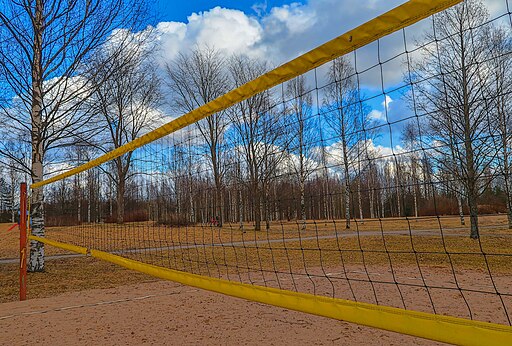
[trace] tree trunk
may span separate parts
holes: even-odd
[[[269,205],[268,200],[269,202],[268,190],[265,188],[263,203],[264,208],[265,218],[266,227],[267,233],[270,229],[270,219],[269,215],[270,215],[269,209]]]
[[[80,183],[80,179],[79,181],[80,174],[77,174],[76,177],[76,185],[77,190],[76,194],[77,202],[77,223],[80,224],[81,222],[81,196]]]
[[[331,219],[330,214],[330,203],[329,198],[330,200],[329,185],[328,180],[327,173],[325,173],[324,182],[324,189],[325,193],[323,197],[323,202],[324,215],[325,219],[329,220]],[[327,170],[325,167],[325,171]]]
[[[478,239],[479,237],[478,219],[477,194],[477,184],[475,168],[474,166],[473,151],[472,145],[468,134],[466,133],[465,143],[467,168],[467,182],[468,204],[470,212],[470,218],[471,228],[470,237],[473,239]],[[466,124],[469,129],[469,115],[466,115]]]
[[[193,193],[192,180],[193,182],[191,171],[191,165],[189,161],[189,168],[188,191],[190,213],[189,220],[191,223],[195,223],[196,219],[194,207],[193,198]]]
[[[36,0],[35,10],[34,33],[32,75],[32,104],[31,108],[32,128],[31,134],[32,146],[32,182],[35,183],[43,180],[43,163],[44,153],[43,144],[41,141],[41,132],[43,127],[42,114],[42,103],[43,99],[42,90],[42,46],[43,14],[43,0]],[[30,209],[31,211],[31,231],[34,236],[41,237],[45,237],[43,201],[43,188],[33,189]],[[44,264],[44,243],[31,240],[30,245],[30,254],[28,268],[28,272],[43,272],[45,267]]]
[[[217,221],[217,225],[218,227],[222,227],[224,220],[224,212],[223,199],[223,195],[222,191],[220,187],[216,187],[215,200],[215,204],[216,202],[217,210],[213,212],[217,214],[218,215],[215,215]]]
[[[124,206],[125,184],[125,179],[120,177],[119,180],[118,184],[116,200],[117,206],[117,223],[119,224],[123,224],[124,222],[124,213],[125,215]]]
[[[346,229],[350,229],[350,184],[349,179],[347,176],[345,179],[345,191],[344,195],[345,207],[345,215],[346,225]]]
[[[301,228],[302,232],[306,230],[306,217],[305,196],[305,183],[304,178],[302,175],[300,178],[300,214],[302,223]]]
[[[345,211],[346,229],[350,229],[350,187],[349,166],[347,148],[344,138],[342,139],[343,145],[343,158],[344,162],[345,184],[345,196],[344,194],[345,200]]]
[[[113,216],[113,191],[110,183],[109,185],[109,216]]]
[[[470,214],[471,231],[470,236],[473,239],[477,239],[479,238],[478,217],[478,211],[476,197],[474,193],[470,193],[468,197],[468,202]]]
[[[507,213],[508,225],[508,229],[512,229],[512,199],[511,192],[509,191],[507,191],[507,207],[508,211]]]
[[[238,195],[239,199],[238,203],[239,221],[239,226],[242,231],[243,228],[243,207],[242,200],[243,202],[242,195],[242,191],[239,187],[238,191]]]
[[[38,237],[45,237],[44,221],[43,198],[43,191],[42,187],[37,189],[33,189],[30,207],[31,229],[31,234]],[[33,240],[30,240],[30,256],[28,266],[28,272],[43,272],[45,267],[44,260],[44,244]],[[33,162],[33,184],[42,180],[39,176],[42,176],[42,166],[41,162]]]
[[[364,220],[362,202],[361,185],[361,178],[359,177],[357,185],[358,193],[358,200],[359,210],[360,220],[362,221]]]
[[[462,197],[460,193],[457,193],[457,200],[459,212],[460,220],[461,225],[465,225],[465,221],[463,208],[462,201]]]
[[[255,227],[255,231],[260,231],[261,229],[261,204],[259,191],[258,187],[253,187],[253,207]]]
[[[87,206],[87,223],[91,223],[91,205],[92,201],[91,198],[89,198]]]
[[[506,173],[505,180],[505,186],[507,202],[507,208],[508,228],[512,230],[512,197],[511,192],[512,194],[511,188],[510,175]]]
[[[378,204],[376,207],[375,202],[375,197],[376,193],[375,189],[374,176],[373,168],[371,165],[370,168],[368,182],[369,199],[370,213],[370,218],[373,219],[375,218],[375,210],[377,207],[377,215],[378,213]]]
[[[15,223],[16,212],[15,207],[16,204],[15,199],[15,191],[16,185],[15,183],[16,179],[14,179],[14,173],[11,177],[11,197],[10,195],[11,203],[11,223]]]
[[[381,196],[380,201],[380,217],[383,218],[385,217],[385,196],[383,192],[384,191],[381,191],[380,196]]]
[[[402,216],[401,203],[401,197],[400,184],[399,169],[397,165],[396,182],[396,186],[397,204],[397,216],[400,217]]]
[[[502,141],[503,141],[502,148],[503,146],[503,171],[505,186],[506,200],[507,204],[507,208],[508,228],[512,230],[512,194],[511,196],[512,190],[512,185],[509,163],[508,140],[507,141],[508,136],[506,134],[507,131],[505,127],[504,135],[501,135],[504,137]],[[502,123],[506,123],[503,120]]]
[[[416,184],[414,184],[413,187],[413,196],[414,208],[415,218],[418,218],[418,208],[417,193]]]

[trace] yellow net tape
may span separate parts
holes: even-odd
[[[27,239],[37,241],[45,244],[63,249],[85,255],[87,254],[87,248],[70,244],[58,242],[46,238],[36,237],[38,236],[29,235]]]
[[[89,253],[93,257],[133,270],[156,277],[207,290],[249,300],[289,309],[372,327],[442,342],[463,345],[512,345],[512,327],[496,324],[469,320],[447,316],[438,315],[395,308],[320,296],[240,283],[188,273],[151,265],[101,251],[93,250],[36,237],[30,236],[30,240],[37,240],[49,245],[83,254]]]
[[[411,0],[328,42],[233,90],[202,106],[152,131],[141,137],[87,163],[43,181],[32,184],[31,188],[37,188],[66,178],[100,165],[194,123],[208,116],[226,109],[248,98],[296,77],[322,65],[327,62],[351,52],[391,33],[411,25],[429,16],[461,2],[461,0]]]
[[[188,273],[144,263],[105,252],[36,237],[30,235],[29,239],[67,250],[87,255],[160,278],[232,296],[308,313],[438,341],[466,345],[501,345],[512,344],[512,327],[502,325],[414,311],[357,302],[235,282]],[[462,1],[460,0],[411,0],[392,10],[247,83],[135,140],[94,160],[64,173],[34,184],[30,187],[37,188],[64,179],[102,164],[192,124],[210,115],[226,109],[248,98],[292,79],[336,58],[351,52],[391,33],[406,27]]]

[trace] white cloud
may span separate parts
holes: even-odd
[[[371,120],[382,121],[386,121],[388,115],[387,115],[390,110],[390,106],[394,101],[389,95],[385,95],[384,100],[381,104],[382,108],[382,110],[373,109],[368,115],[368,116]]]
[[[403,0],[380,1],[370,0],[311,0],[304,4],[296,2],[268,9],[265,2],[252,6],[257,16],[250,15],[238,10],[216,7],[207,11],[191,14],[186,23],[174,22],[162,22],[156,25],[156,30],[159,37],[161,60],[162,64],[175,58],[179,52],[186,51],[198,45],[206,44],[222,51],[226,54],[238,53],[267,60],[273,65],[281,64],[309,50],[382,13],[405,1]]]
[[[400,155],[404,153],[404,149],[399,145],[393,146],[395,147],[390,147],[381,145],[377,145],[372,141],[374,140],[368,140],[368,149],[373,152],[374,152],[377,159],[381,158],[388,159],[392,159],[394,154],[395,155]]]
[[[389,111],[390,107],[390,104],[394,101],[389,95],[385,95],[385,98],[383,102],[382,101],[382,106],[385,110]]]
[[[384,121],[386,120],[386,116],[385,116],[384,112],[377,110],[373,109],[368,115],[368,117],[372,120],[380,120]]]
[[[267,60],[272,65],[278,65],[318,46],[407,1],[405,0],[390,0],[386,1],[368,0],[308,0],[303,3],[293,2],[280,6],[269,8],[265,0],[256,2],[252,7],[254,15],[237,10],[219,7],[215,7],[207,11],[191,14],[186,23],[174,22],[162,22],[155,27],[160,34],[161,63],[172,60],[178,52],[188,50],[198,45],[207,44],[223,51],[227,54],[238,53]],[[405,51],[402,31],[381,39],[379,48],[375,42],[358,50],[357,63],[362,86],[379,88],[382,81],[386,90],[403,81],[403,57],[396,57]],[[414,51],[416,41],[420,41],[424,30],[430,27],[432,21],[427,20],[406,29],[408,51]],[[485,3],[489,8],[493,17],[506,12],[501,1],[486,0]],[[379,65],[378,52],[383,68],[381,80],[379,67],[362,72],[366,68]]]
[[[281,33],[285,30],[291,35],[299,34],[312,28],[317,21],[316,11],[304,5],[297,3],[293,3],[289,5],[284,5],[281,7],[276,7],[272,8],[269,15],[262,20],[266,28],[267,34]]]
[[[210,45],[222,50],[225,50],[227,54],[241,51],[248,51],[253,45],[261,40],[262,30],[260,25],[256,19],[249,17],[241,11],[215,7],[209,11],[197,14],[195,13],[188,17],[187,31],[186,36],[189,41],[201,45]]]
[[[194,13],[189,16],[187,23],[171,22],[165,22],[159,23],[156,27],[159,34],[160,52],[163,63],[168,62],[175,58],[178,53],[187,51],[196,46],[202,46],[207,45],[221,51],[226,55],[237,53],[242,53],[251,56],[260,57],[264,57],[264,47],[258,47],[257,44],[262,40],[263,30],[258,20],[247,15],[241,11],[216,7],[208,11],[198,13]]]

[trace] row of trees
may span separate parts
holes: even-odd
[[[132,220],[137,209],[147,212],[138,218],[165,221],[171,213],[187,215],[187,222],[204,222],[216,217],[219,223],[252,221],[257,231],[265,220],[290,219],[304,220],[311,218],[343,218],[348,229],[353,218],[438,214],[441,208],[454,202],[463,222],[466,211],[470,214],[472,238],[478,238],[478,204],[505,204],[512,228],[510,140],[510,28],[499,28],[488,22],[487,11],[480,1],[469,0],[434,17],[433,33],[426,34],[421,58],[407,54],[405,80],[409,105],[418,117],[402,124],[402,149],[387,158],[372,145],[384,129],[372,121],[352,64],[345,58],[334,59],[325,75],[325,87],[317,90],[304,75],[285,84],[280,92],[268,90],[209,117],[171,137],[112,160],[108,164],[47,188],[47,208],[52,214],[72,209],[76,222],[111,220],[120,223]],[[33,183],[43,180],[45,167],[65,169],[124,145],[165,121],[162,108],[184,114],[261,75],[271,67],[265,62],[241,56],[226,57],[212,47],[198,47],[182,53],[162,70],[154,60],[155,38],[150,29],[133,34],[145,12],[143,3],[125,0],[61,3],[57,1],[38,0],[28,3],[12,3],[0,12],[0,73],[3,96],[0,113],[3,124],[1,154],[31,175]],[[31,205],[33,234],[44,236],[43,189],[33,191]],[[44,264],[42,243],[32,244],[29,270],[43,270]]]
[[[10,222],[12,223],[17,222],[19,207],[19,199],[18,188],[23,179],[23,177],[17,169],[15,163],[11,162],[11,166],[4,167],[0,166],[0,218],[1,222]]]

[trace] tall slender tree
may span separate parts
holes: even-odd
[[[33,184],[44,179],[44,164],[52,150],[71,144],[78,137],[90,137],[90,128],[85,126],[89,119],[89,114],[81,112],[78,100],[85,100],[92,91],[91,86],[83,83],[79,76],[87,67],[85,63],[93,52],[104,43],[111,31],[117,27],[132,28],[134,23],[138,23],[145,7],[144,1],[124,0],[103,1],[99,0],[81,0],[71,1],[49,0],[36,0],[32,1],[3,1],[0,10],[0,74],[5,82],[6,88],[3,96],[5,103],[0,103],[0,117],[9,122],[11,136],[21,136],[29,139],[31,150],[31,164],[29,170]],[[43,189],[35,189],[31,196],[31,212],[32,234],[44,237]],[[42,243],[31,241],[28,271],[44,271],[44,247]],[[7,147],[1,147],[3,154],[14,159],[18,158],[16,154],[9,151]],[[112,51],[112,57],[117,53]]]
[[[427,123],[428,128],[427,145],[434,147],[435,153],[432,157],[439,168],[455,177],[460,182],[469,209],[471,228],[470,236],[475,239],[479,238],[478,215],[478,199],[483,190],[481,177],[494,161],[496,150],[489,137],[489,121],[490,105],[485,95],[490,95],[489,84],[491,74],[487,72],[484,62],[488,60],[490,55],[486,44],[481,44],[487,40],[486,25],[488,13],[484,5],[479,0],[468,0],[434,16],[433,32],[426,33],[426,39],[434,43],[422,47],[423,58],[413,66],[416,85],[417,106],[429,115]]]
[[[122,50],[115,59],[111,59],[108,50],[101,51],[91,60],[91,64],[96,67],[92,73],[83,75],[94,88],[94,91],[88,99],[85,105],[92,116],[93,126],[99,133],[89,142],[104,153],[117,148],[135,139],[145,131],[150,130],[159,119],[161,115],[157,109],[161,103],[160,82],[151,53],[154,49],[151,30],[138,34],[136,40],[126,39],[133,34],[127,31],[118,31],[116,35],[120,38],[111,44],[118,50],[117,44],[123,46]],[[129,152],[112,160],[110,169],[105,171],[114,183],[116,190],[116,217],[117,223],[124,223],[124,218],[126,186],[128,180],[133,174],[131,169],[134,159],[133,152]]]
[[[325,106],[328,110],[326,120],[333,136],[338,139],[337,146],[340,152],[336,159],[342,168],[343,179],[344,183],[344,212],[346,229],[350,229],[351,209],[351,177],[358,159],[360,159],[359,154],[366,151],[361,146],[367,145],[369,138],[365,138],[365,131],[362,130],[367,128],[369,119],[360,103],[360,93],[355,78],[355,72],[349,61],[345,57],[334,59],[331,64],[327,76],[329,82],[324,102]]]
[[[287,143],[282,143],[284,136],[285,127],[282,122],[284,113],[276,109],[271,91],[265,91],[237,104],[228,110],[232,126],[230,133],[230,140],[238,151],[247,172],[247,182],[253,213],[253,218],[256,230],[261,230],[262,213],[269,227],[268,219],[269,215],[267,196],[271,187],[270,183],[274,180],[280,165],[286,157],[284,149]],[[229,72],[235,86],[240,86],[254,79],[267,71],[267,63],[241,56],[234,56],[229,61]]]
[[[491,113],[491,120],[494,125],[495,123],[494,132],[495,147],[498,153],[497,158],[497,170],[504,183],[504,189],[506,196],[508,223],[509,229],[512,229],[512,95],[512,58],[511,54],[512,50],[512,41],[510,40],[511,30],[507,27],[498,27],[488,29],[488,36],[486,42],[491,55],[488,61],[490,76],[490,89],[491,97],[489,98]]]
[[[287,111],[290,115],[287,124],[288,130],[286,135],[290,136],[287,151],[291,154],[290,163],[294,170],[297,177],[299,188],[299,215],[302,222],[302,230],[306,230],[305,184],[306,186],[306,181],[315,169],[317,160],[315,156],[315,152],[316,136],[318,128],[316,125],[317,118],[312,115],[312,106],[313,102],[311,93],[307,85],[305,77],[302,75],[289,82],[286,89],[286,96],[290,98]]]
[[[174,61],[166,66],[169,87],[172,93],[172,98],[176,109],[181,112],[189,112],[196,108],[213,100],[228,91],[230,85],[225,66],[225,60],[217,50],[211,47],[196,47],[188,53],[180,53]],[[219,219],[219,225],[222,225],[224,215],[223,200],[223,178],[225,173],[224,158],[222,147],[226,128],[228,124],[225,110],[196,123],[197,128],[205,144],[205,150],[209,159],[215,187],[215,210]]]

